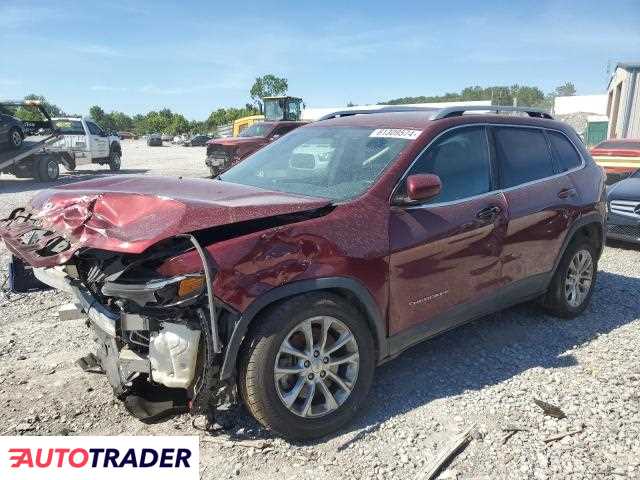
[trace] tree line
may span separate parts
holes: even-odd
[[[502,86],[492,86],[488,87],[474,86],[468,87],[459,92],[450,92],[443,95],[403,97],[378,103],[385,105],[393,105],[421,103],[492,100],[492,105],[513,106],[511,105],[545,108],[553,107],[553,101],[556,96],[569,96],[577,94],[574,84],[569,81],[546,94],[539,87],[522,85]]]
[[[249,92],[252,103],[248,103],[243,107],[220,108],[211,112],[204,121],[187,119],[183,114],[174,112],[167,108],[142,114],[129,115],[119,111],[105,112],[102,107],[95,105],[89,109],[89,115],[106,130],[127,131],[140,135],[152,133],[161,133],[175,135],[187,133],[197,133],[212,132],[219,126],[228,124],[239,118],[262,113],[262,99],[267,96],[285,95],[288,90],[288,80],[271,74],[257,77]],[[459,92],[451,92],[440,95],[403,97],[381,102],[380,105],[485,100],[491,100],[493,105],[514,105],[547,108],[552,108],[554,96],[575,95],[576,89],[572,82],[567,82],[546,94],[538,87],[521,85],[484,87],[478,86],[468,87]],[[43,96],[31,94],[26,96],[24,100],[39,100],[51,116],[79,116],[66,113],[62,108],[50,102]],[[24,120],[36,120],[37,113],[31,109],[20,107],[7,112]],[[355,105],[349,101],[349,106]]]

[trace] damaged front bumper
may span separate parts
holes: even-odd
[[[188,389],[195,379],[200,336],[200,329],[186,321],[160,321],[144,315],[113,311],[100,303],[87,289],[74,284],[64,273],[60,267],[46,269],[34,268],[36,278],[46,284],[72,294],[94,331],[98,347],[96,356],[116,394],[120,396],[125,393],[133,378],[139,374],[149,375],[149,381],[170,388]],[[142,348],[134,350],[125,339],[131,340],[137,336],[137,340],[133,340]],[[153,293],[153,285],[146,292]]]
[[[150,421],[177,412],[203,413],[211,408],[220,387],[216,376],[221,349],[212,289],[213,268],[206,252],[191,235],[177,235],[173,243],[183,250],[192,243],[202,257],[204,274],[185,274],[166,279],[148,272],[134,280],[124,274],[129,268],[159,258],[155,253],[133,256],[98,251],[106,260],[106,264],[92,258],[91,250],[79,249],[62,234],[47,228],[40,218],[23,210],[15,210],[0,226],[0,235],[14,257],[9,269],[12,289],[17,284],[26,292],[49,287],[72,294],[76,305],[88,318],[87,322],[93,332],[97,351],[78,360],[78,365],[88,371],[104,373],[118,398],[124,401],[128,410],[138,418]],[[162,247],[160,257],[173,249]]]
[[[33,268],[34,277],[45,284],[71,294],[77,307],[87,316],[87,321],[92,329],[97,352],[83,357],[76,363],[86,371],[104,373],[118,398],[123,400],[129,412],[141,420],[152,421],[170,414],[188,411],[203,413],[213,406],[212,402],[218,387],[218,382],[212,373],[216,373],[215,359],[206,340],[211,334],[210,330],[204,331],[209,320],[204,309],[199,309],[200,322],[188,317],[160,317],[114,310],[104,305],[86,288],[65,273],[65,267]],[[163,288],[163,283],[151,282],[132,290],[137,299],[144,294],[152,296],[157,289]]]

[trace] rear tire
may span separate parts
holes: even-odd
[[[9,130],[8,135],[9,144],[10,148],[14,149],[18,149],[22,146],[23,140],[23,136],[19,128],[14,127]]]
[[[57,180],[60,172],[59,168],[59,164],[56,158],[52,156],[45,156],[38,159],[37,168],[37,179],[42,182],[51,182]]]
[[[121,167],[121,156],[120,152],[114,149],[115,150],[111,150],[109,157],[109,162],[108,162],[110,170],[113,172],[119,171]]]
[[[329,293],[319,292],[294,297],[270,307],[255,320],[256,328],[247,335],[239,359],[239,389],[248,410],[262,425],[289,439],[301,440],[322,437],[337,430],[351,420],[362,404],[371,386],[375,364],[375,349],[372,335],[366,321],[358,310],[338,296]],[[311,329],[311,348],[302,329],[307,326]],[[287,354],[285,345],[295,345],[296,355]],[[287,368],[295,368],[295,373],[282,374]],[[338,339],[349,339],[343,346],[338,346]],[[291,406],[286,404],[285,397],[292,398]],[[325,328],[327,333],[323,342]]]
[[[542,300],[542,305],[552,314],[558,317],[570,319],[580,315],[588,306],[592,296],[597,276],[597,263],[598,257],[595,247],[586,238],[578,237],[572,241],[566,250],[559,264],[552,280],[548,291]]]

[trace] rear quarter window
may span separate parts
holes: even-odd
[[[571,142],[561,133],[552,131],[548,131],[549,140],[555,156],[562,172],[564,172],[579,167],[582,163],[581,157]]]
[[[552,160],[548,145],[543,130],[534,128],[494,127],[495,148],[500,167],[501,184],[503,188],[508,188],[549,177],[555,174]]]

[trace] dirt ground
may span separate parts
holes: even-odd
[[[617,244],[607,246],[599,267],[599,277],[592,304],[581,318],[564,322],[548,316],[534,305],[524,305],[481,319],[413,348],[377,370],[367,408],[346,429],[320,441],[292,444],[262,431],[241,407],[223,411],[220,418],[231,427],[218,437],[209,437],[197,429],[203,419],[183,415],[155,425],[146,425],[130,417],[112,394],[104,376],[87,374],[73,364],[77,358],[92,350],[90,334],[81,320],[59,321],[56,308],[70,300],[63,294],[48,292],[22,296],[6,291],[6,249],[0,245],[0,399],[0,435],[145,435],[176,434],[201,436],[201,478],[341,479],[346,478],[423,478],[431,461],[454,435],[472,425],[476,426],[471,443],[452,463],[440,478],[490,479],[601,478],[640,478],[640,296],[640,249]],[[203,147],[147,147],[143,141],[124,141],[122,173],[207,177]],[[47,185],[0,175],[0,216],[25,203],[35,191]],[[104,167],[94,166],[63,174],[59,185],[110,173]],[[533,399],[540,399],[561,407],[568,417],[560,420],[544,415]],[[569,431],[578,433],[545,443],[547,437]],[[509,428],[519,430],[505,441],[505,432]]]

